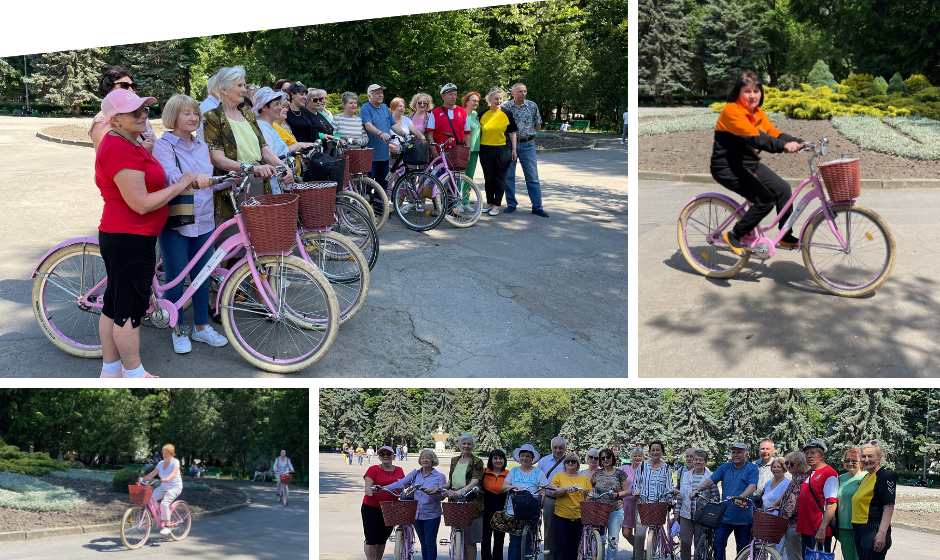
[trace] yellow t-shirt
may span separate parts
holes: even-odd
[[[479,118],[481,128],[480,145],[501,146],[506,144],[505,132],[509,124],[509,120],[504,110],[497,112],[489,110]]]
[[[237,148],[237,156],[240,163],[255,163],[261,161],[261,148],[257,137],[250,123],[246,121],[237,121],[230,119],[229,120],[236,142]]]
[[[555,514],[566,519],[581,519],[580,503],[586,498],[585,491],[579,491],[565,494],[557,499],[555,506]],[[565,472],[561,472],[554,475],[551,485],[553,487],[574,486],[589,491],[593,489],[589,479],[586,475],[580,473],[573,477],[569,476]]]
[[[297,141],[294,136],[280,125],[275,122],[272,126],[282,140],[289,146],[290,146],[298,142]]]

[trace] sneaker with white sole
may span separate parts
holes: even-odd
[[[466,205],[462,205],[463,211],[463,212],[471,214],[474,214],[476,210],[473,206],[468,205],[464,204]]]
[[[401,208],[401,213],[404,214],[410,212],[415,206],[414,204],[410,203],[403,205],[399,208]]]
[[[160,534],[163,535],[167,535],[171,534],[172,531],[171,530],[169,527],[165,527],[161,529]]]
[[[182,354],[189,353],[192,349],[191,342],[188,336],[184,335],[178,336],[175,332],[171,333],[173,343],[174,351],[178,354]]]
[[[211,326],[207,325],[204,330],[200,331],[194,329],[194,330],[191,336],[192,340],[206,343],[214,347],[221,347],[228,344],[227,338],[223,335],[215,331]]]

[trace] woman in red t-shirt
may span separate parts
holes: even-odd
[[[102,139],[96,154],[95,181],[105,202],[99,229],[99,245],[108,278],[99,328],[103,354],[102,378],[153,377],[144,370],[139,354],[139,325],[148,308],[155,265],[155,246],[157,238],[167,220],[167,203],[199,178],[197,173],[184,173],[176,184],[166,187],[163,167],[137,139],[146,129],[148,109],[144,105],[155,103],[154,97],[141,98],[129,90],[115,89],[102,100],[101,109],[112,128]]]
[[[394,528],[385,525],[380,503],[399,499],[389,492],[373,492],[372,486],[386,486],[406,476],[403,469],[392,464],[394,457],[394,450],[388,446],[382,446],[378,452],[380,464],[369,467],[364,476],[365,484],[365,494],[361,508],[361,513],[365,538],[364,550],[367,560],[381,560],[384,554],[386,544]]]

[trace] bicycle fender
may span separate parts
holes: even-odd
[[[823,208],[824,207],[820,206],[807,217],[803,224],[798,238],[802,244],[803,235],[809,223],[819,214],[823,212]],[[831,208],[834,206],[839,206],[847,204],[854,206],[856,205],[856,200],[852,200],[847,202],[831,203],[827,203],[828,207]]]
[[[98,245],[98,237],[78,237],[63,242],[57,245],[45,253],[39,261],[30,276],[31,279],[35,278],[38,269],[49,256],[58,250],[66,246],[74,244],[84,243]]]
[[[726,202],[734,208],[740,207],[740,203],[726,195],[721,193],[710,192],[697,195],[691,199],[683,206],[677,219],[680,219],[685,210],[689,205],[698,200],[704,198],[717,198]]]
[[[215,309],[220,312],[221,296],[224,291],[225,287],[227,283],[230,279],[233,272],[239,269],[239,267],[247,262],[247,255],[236,262],[229,270],[229,274],[227,274],[221,284],[220,284],[216,298],[216,302]]]

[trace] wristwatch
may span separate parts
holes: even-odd
[[[240,163],[240,167],[241,171],[247,173],[251,173],[253,170],[253,166],[252,164]]]

